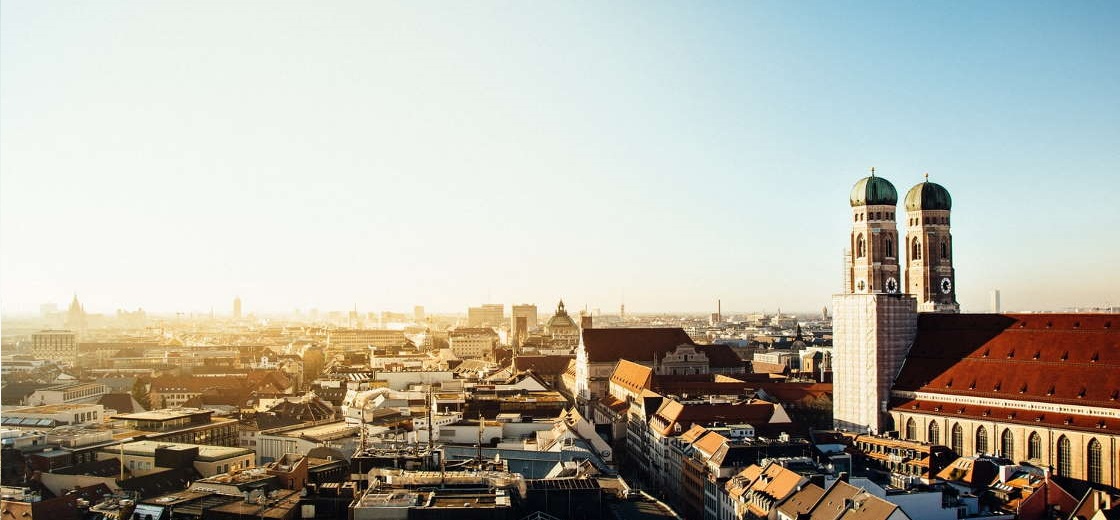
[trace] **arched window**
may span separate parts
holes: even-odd
[[[947,242],[943,241],[940,244],[940,255],[941,259],[947,259],[948,257],[948,249]]]
[[[1088,443],[1086,460],[1087,464],[1087,480],[1096,483],[1102,483],[1102,451],[1101,444],[1094,438]]]
[[[1001,451],[1000,455],[1004,457],[1013,458],[1014,450],[1014,440],[1012,432],[1010,429],[1005,429],[1001,436],[1001,444],[1000,442]]]
[[[911,257],[913,260],[917,260],[921,259],[921,245],[919,239],[915,237],[912,242],[912,246],[911,251],[912,249]]]
[[[951,447],[953,451],[959,455],[963,455],[963,429],[960,424],[954,424],[951,431]]]
[[[1029,437],[1028,442],[1028,459],[1040,460],[1042,459],[1041,438],[1037,432],[1032,432]]]
[[[866,253],[866,247],[864,238],[862,234],[857,236],[856,246],[857,254],[857,258],[863,258]]]
[[[978,453],[988,453],[988,437],[986,429],[983,425],[977,428],[975,436],[975,451]]]
[[[1057,440],[1057,450],[1056,457],[1058,476],[1068,477],[1072,477],[1072,456],[1071,441],[1064,435]]]
[[[906,440],[918,440],[917,433],[917,426],[915,420],[911,418],[907,420],[906,427]]]
[[[930,421],[928,428],[928,432],[927,441],[931,444],[937,444],[940,442],[939,435],[939,427],[936,421]]]
[[[894,252],[893,241],[889,236],[885,240],[885,255],[888,257],[892,257],[896,256]]]

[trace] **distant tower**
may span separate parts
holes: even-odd
[[[66,320],[66,327],[79,335],[85,332],[87,325],[87,320],[83,305],[79,301],[75,293],[69,307]]]
[[[949,193],[944,187],[926,180],[910,189],[905,199],[907,214],[907,228],[906,243],[904,247],[906,259],[906,290],[917,298],[919,312],[959,313],[959,305],[956,300],[955,273],[952,260],[952,238],[950,232],[950,213],[952,202]]]
[[[237,320],[241,319],[242,315],[242,303],[240,297],[237,295],[233,301],[233,306],[232,313],[233,319]]]
[[[857,182],[849,196],[852,210],[850,242],[851,254],[845,256],[847,265],[845,269],[846,291],[833,298],[833,414],[835,427],[860,432],[883,432],[891,429],[891,420],[887,410],[891,387],[916,333],[916,299],[900,291],[895,214],[898,193],[890,182],[875,175],[872,169],[872,175]]]
[[[418,305],[414,307],[414,321],[417,323],[421,323],[425,321],[425,307]]]
[[[1001,313],[1001,298],[999,289],[993,289],[990,294],[990,312],[996,314]]]

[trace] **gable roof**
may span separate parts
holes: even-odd
[[[588,361],[594,363],[615,362],[622,358],[637,361],[653,360],[655,355],[659,358],[680,345],[696,345],[682,328],[635,328],[603,329],[589,328],[582,331],[582,346],[586,352]]]
[[[640,393],[641,390],[649,388],[653,372],[651,368],[646,366],[635,363],[625,359],[620,359],[616,365],[610,379],[611,383],[618,384],[632,393]]]
[[[844,481],[837,480],[822,496],[809,514],[810,520],[887,520],[899,507],[873,495]]]

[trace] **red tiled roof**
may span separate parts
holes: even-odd
[[[768,424],[775,411],[774,403],[759,400],[730,404],[684,404],[672,399],[667,399],[650,420],[650,426],[662,435],[668,436],[674,434],[674,425],[679,424],[683,430],[690,428],[694,424],[708,424],[719,422],[727,424],[742,423],[748,423],[758,425]]]
[[[589,362],[613,362],[623,358],[635,361],[653,360],[655,355],[659,358],[680,345],[696,345],[682,328],[638,328],[600,329],[592,328],[582,330],[583,345],[587,353]]]
[[[610,381],[623,387],[633,393],[640,393],[641,390],[649,388],[652,372],[651,368],[623,359],[617,363],[611,376]]]
[[[898,390],[1112,408],[1120,408],[1120,316],[1104,314],[941,314],[919,313],[917,337],[895,385]]]

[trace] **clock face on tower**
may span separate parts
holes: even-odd
[[[884,287],[886,292],[890,294],[895,294],[898,290],[898,284],[897,280],[893,277],[889,277],[885,282]]]
[[[865,287],[866,286],[864,281],[863,280],[859,280],[856,285],[858,291],[864,291]]]
[[[941,279],[940,284],[940,289],[943,294],[949,294],[952,289],[952,281],[946,277]]]

